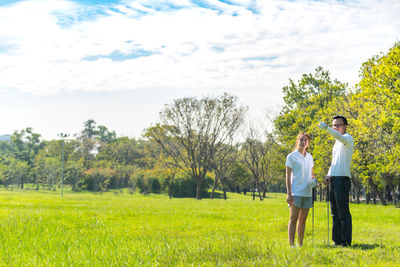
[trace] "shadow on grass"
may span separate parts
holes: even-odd
[[[214,191],[214,199],[223,199],[224,197],[223,192],[218,191]],[[210,198],[210,193],[209,191],[206,195],[205,193],[205,198]],[[229,198],[228,194],[227,196],[227,200]]]
[[[268,192],[269,196],[267,195],[264,198],[261,193],[262,199],[262,200],[267,199],[274,198],[278,198],[272,194],[275,194],[273,193]],[[249,192],[245,193],[247,194],[240,193],[241,195],[251,198],[253,198],[253,193]],[[259,194],[257,193],[256,192],[255,199],[256,200],[260,200]]]
[[[367,250],[371,250],[379,247],[383,248],[384,246],[377,244],[353,244],[350,248],[354,249]]]
[[[376,248],[384,248],[384,246],[377,244],[354,244],[349,247],[346,247],[351,249],[366,250],[372,250]],[[325,245],[322,245],[318,246],[322,248],[328,248],[337,249],[346,248],[341,246],[336,246],[324,244]]]

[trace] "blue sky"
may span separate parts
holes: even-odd
[[[92,1],[38,0],[18,1],[0,0],[0,135],[30,127],[47,139],[56,138],[58,132],[78,133],[87,119],[92,119],[123,136],[138,137],[144,129],[157,122],[159,111],[174,99],[189,96],[216,96],[225,92],[238,96],[241,102],[250,108],[250,116],[263,120],[266,109],[278,110],[282,104],[282,87],[288,84],[289,77],[298,81],[303,73],[312,73],[316,67],[321,66],[330,71],[333,78],[354,85],[358,80],[358,72],[363,62],[374,55],[387,51],[396,41],[400,41],[400,2],[396,0],[337,1],[333,0],[308,1],[304,0],[222,0],[218,1],[198,0],[150,0]]]

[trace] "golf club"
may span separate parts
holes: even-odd
[[[315,187],[313,187],[312,192],[312,244],[314,248],[314,207],[315,191]]]
[[[330,198],[329,200],[330,196],[330,185],[328,182],[327,187],[327,199],[326,197],[327,205],[327,246],[329,246],[329,206]]]

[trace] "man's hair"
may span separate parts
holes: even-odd
[[[333,117],[333,120],[338,119],[342,119],[342,120],[344,124],[344,125],[348,125],[347,120],[344,116],[338,115],[337,115]]]

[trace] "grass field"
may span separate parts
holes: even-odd
[[[333,248],[327,246],[327,212],[326,203],[317,202],[315,209],[315,222],[314,247],[312,243],[312,223],[311,210],[307,224],[305,243],[302,248],[289,248],[287,240],[287,224],[289,213],[283,194],[271,194],[263,201],[252,201],[249,196],[230,194],[228,200],[218,199],[197,201],[193,199],[169,199],[163,195],[152,195],[148,196],[110,193],[97,194],[87,193],[65,193],[62,199],[57,193],[33,192],[0,191],[0,265],[5,266],[193,266],[315,266],[323,265],[338,266],[400,266],[400,209],[390,206],[386,207],[360,204],[351,204],[351,210],[353,217],[353,246],[349,248]]]

